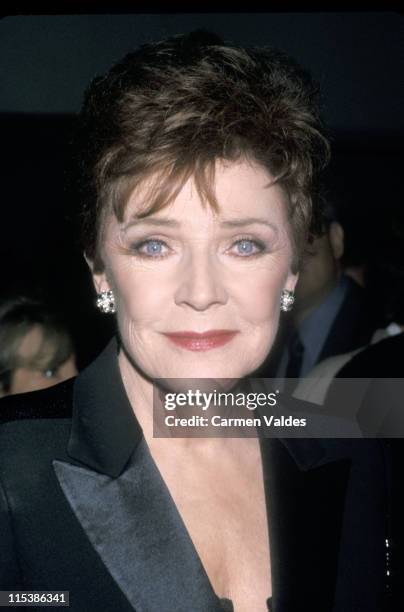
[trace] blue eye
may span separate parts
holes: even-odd
[[[136,244],[132,248],[137,254],[141,256],[155,258],[159,257],[164,256],[163,250],[166,245],[162,240],[154,239],[148,239]]]
[[[237,243],[237,248],[239,253],[244,254],[250,254],[253,250],[253,245],[252,241],[248,240],[242,240]]]
[[[264,250],[264,245],[261,243],[255,240],[245,238],[239,240],[235,243],[237,255],[245,256],[254,255]]]
[[[152,255],[160,255],[162,250],[162,242],[157,240],[150,240],[144,243],[145,251],[147,254]]]

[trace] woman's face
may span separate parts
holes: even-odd
[[[26,334],[18,348],[18,359],[22,363],[12,371],[10,394],[24,393],[47,388],[52,386],[77,375],[77,371],[74,354],[71,354],[65,362],[51,366],[56,347],[50,343],[44,342],[44,332],[40,325],[34,325]]]
[[[138,369],[151,378],[240,378],[252,372],[263,362],[271,347],[278,327],[281,290],[293,290],[297,279],[290,269],[292,250],[286,213],[286,196],[279,185],[267,186],[271,178],[262,167],[243,162],[217,165],[215,187],[220,210],[217,214],[207,205],[202,205],[193,180],[186,183],[173,203],[163,209],[144,218],[137,218],[146,194],[139,189],[129,199],[123,223],[111,215],[106,224],[102,255],[105,266],[104,272],[93,276],[98,293],[111,288],[115,296],[119,331],[126,352]]]

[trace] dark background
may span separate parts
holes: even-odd
[[[216,31],[226,39],[242,44],[268,44],[286,50],[310,70],[322,86],[324,118],[330,129],[334,157],[326,180],[341,202],[342,220],[346,226],[348,263],[377,260],[389,238],[389,228],[395,207],[402,207],[402,145],[404,133],[403,90],[403,18],[398,12],[364,12],[204,14],[186,13],[106,15],[17,15],[0,20],[0,116],[2,141],[0,239],[0,253],[2,265],[0,297],[15,287],[30,291],[41,289],[47,297],[62,306],[72,328],[79,352],[79,365],[83,365],[99,351],[111,332],[111,320],[96,313],[91,280],[80,252],[76,227],[73,220],[77,202],[69,174],[70,142],[84,90],[89,81],[138,44],[201,27]]]

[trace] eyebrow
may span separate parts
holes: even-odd
[[[167,219],[140,217],[133,216],[125,225],[124,230],[133,225],[146,225],[172,227],[180,227],[180,222],[172,219]],[[276,225],[263,218],[255,217],[249,217],[247,218],[230,219],[221,221],[220,225],[224,227],[242,227],[255,224],[259,224],[267,226],[275,231],[279,231]]]
[[[149,225],[158,226],[179,227],[180,223],[175,220],[143,217],[139,217],[133,216],[124,226],[124,230],[133,225]]]
[[[262,224],[268,226],[273,230],[277,231],[277,226],[274,224],[263,218],[249,217],[250,218],[232,219],[221,221],[221,225],[227,227],[242,227],[248,225],[258,224]]]

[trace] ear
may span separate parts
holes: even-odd
[[[341,224],[335,221],[332,221],[329,227],[329,239],[332,251],[335,259],[340,260],[344,252],[344,232],[343,228]]]
[[[94,261],[90,260],[84,253],[84,257],[89,268],[92,276],[94,286],[97,294],[111,289],[106,275],[105,268],[101,271],[99,270],[95,271]]]
[[[299,276],[299,272],[295,273],[289,272],[284,287],[284,289],[294,292]]]

